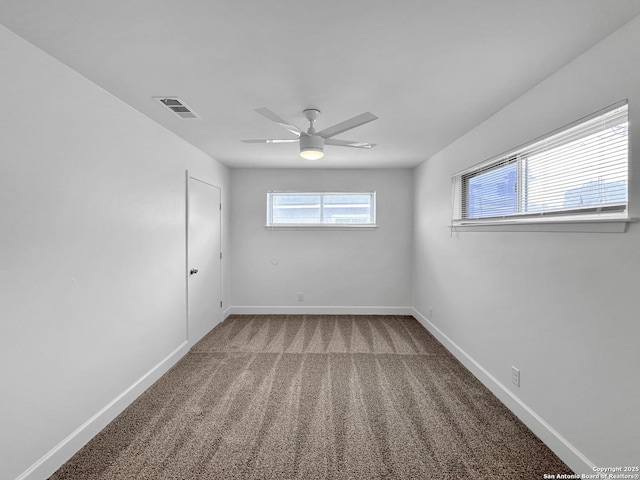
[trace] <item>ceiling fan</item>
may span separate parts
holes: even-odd
[[[309,129],[305,132],[283,119],[267,108],[262,107],[254,111],[281,126],[299,138],[293,139],[275,139],[241,140],[245,143],[288,143],[299,142],[301,156],[306,159],[315,160],[324,157],[324,145],[369,149],[373,148],[375,144],[336,139],[332,137],[377,119],[378,117],[369,112],[361,114],[320,131],[316,132],[314,124],[321,112],[317,109],[305,109],[303,113],[310,123]]]

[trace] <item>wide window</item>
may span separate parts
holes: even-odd
[[[493,222],[522,221],[545,217],[556,217],[563,220],[584,219],[586,215],[602,218],[615,216],[619,217],[627,211],[628,155],[628,110],[626,102],[598,113],[526,145],[453,176],[453,225]]]
[[[334,192],[269,192],[267,196],[267,226],[375,226],[376,222],[375,211],[375,192],[354,193]]]

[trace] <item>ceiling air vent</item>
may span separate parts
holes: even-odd
[[[152,97],[157,101],[163,105],[172,112],[176,115],[181,118],[187,119],[202,118],[189,107],[180,99],[176,97]]]

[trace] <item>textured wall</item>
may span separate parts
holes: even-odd
[[[233,170],[232,172],[232,305],[239,307],[249,306],[288,307],[302,308],[315,306],[358,307],[410,307],[411,286],[412,194],[411,170],[372,170]],[[266,195],[269,190],[295,191],[377,191],[377,229],[266,229]],[[305,293],[304,302],[297,302],[297,293]]]
[[[631,223],[626,233],[508,232],[459,232],[452,235],[448,227],[451,216],[451,174],[492,157],[628,97],[630,114],[631,212],[637,217],[640,210],[640,89],[640,19],[634,20],[417,168],[415,174],[415,234],[414,307],[426,318],[433,307],[431,322],[569,442],[574,448],[597,466],[637,465],[640,439],[640,418],[638,414],[640,349],[637,344],[640,333],[637,298],[640,281],[640,227]],[[521,369],[521,388],[513,387],[510,378],[511,364]]]
[[[1,478],[14,478],[26,470],[186,341],[185,292],[185,168],[193,175],[221,186],[225,195],[229,175],[227,169],[95,85],[0,26],[0,64],[7,66],[0,77],[5,113],[0,120],[0,239],[0,290],[2,297],[0,332],[1,397],[0,466]]]

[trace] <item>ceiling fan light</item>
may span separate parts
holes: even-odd
[[[324,155],[322,148],[308,147],[306,148],[301,148],[300,152],[300,156],[305,159],[310,160],[316,160],[322,158]]]
[[[308,160],[316,160],[322,158],[324,155],[323,149],[324,145],[324,139],[317,135],[302,134],[300,138],[300,156]]]

